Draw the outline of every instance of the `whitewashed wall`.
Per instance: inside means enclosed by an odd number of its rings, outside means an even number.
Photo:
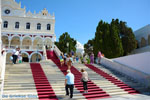
[[[112,60],[106,58],[102,58],[102,62],[101,60],[102,65],[103,65],[110,68],[122,73],[135,79],[141,83],[145,85],[145,86],[150,88],[150,75],[142,72],[131,67],[121,64],[118,63]]]

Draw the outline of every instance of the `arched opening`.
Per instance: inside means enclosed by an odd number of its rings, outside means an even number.
[[[30,29],[30,23],[28,23],[30,22],[26,23],[26,29]]]
[[[51,30],[51,25],[49,24],[47,24],[47,30]]]
[[[141,47],[147,46],[146,45],[146,41],[144,37],[142,37],[141,40]]]
[[[8,28],[8,21],[4,21],[3,26],[3,28]]]
[[[50,49],[52,46],[52,42],[50,38],[46,38],[44,41],[44,45],[46,46],[46,49]]]
[[[7,52],[6,59],[6,63],[12,63],[11,59],[10,58],[12,55],[13,54],[9,52],[8,54]]]
[[[30,37],[25,37],[22,42],[22,48],[25,49],[30,49],[32,45],[32,41]]]
[[[33,42],[33,48],[36,49],[41,50],[43,46],[43,42],[42,38],[38,37],[36,37]]]
[[[148,35],[148,45],[150,45],[150,35]]]
[[[38,62],[42,60],[42,56],[38,53],[34,53],[31,57],[30,61],[33,62]]]
[[[9,41],[8,36],[2,36],[2,42],[5,47],[8,47],[9,45]]]
[[[20,46],[20,40],[19,36],[14,36],[11,41],[11,43],[10,47],[12,48],[16,48],[16,46]]]
[[[26,53],[22,53],[22,62],[29,62],[29,58],[27,54]]]
[[[140,48],[139,47],[139,43],[137,39],[136,41],[136,45],[137,45],[136,49]]]
[[[19,27],[19,22],[16,22],[15,24],[15,28],[18,29]]]
[[[39,22],[37,25],[37,30],[41,30],[41,24]]]

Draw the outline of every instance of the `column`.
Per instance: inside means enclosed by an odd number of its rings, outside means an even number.
[[[34,40],[32,38],[32,42],[30,50],[31,49],[33,49],[33,44]]]
[[[22,40],[20,40],[20,49],[25,49],[22,45]]]
[[[9,38],[9,42],[8,49],[10,49],[11,40]]]
[[[21,34],[20,41],[20,49],[26,49],[22,46],[22,42],[23,40],[22,36]]]

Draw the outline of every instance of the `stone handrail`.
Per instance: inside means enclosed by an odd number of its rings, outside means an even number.
[[[59,57],[61,53],[61,52],[57,46],[55,44],[54,47],[54,52],[56,53],[57,57]]]
[[[122,64],[121,64],[110,59],[108,59],[104,57],[102,57],[101,62],[101,64],[107,67],[115,70],[128,76],[131,77],[144,85],[146,86],[144,87],[150,88],[150,83],[149,85],[150,81],[150,75],[144,73],[138,70],[134,69],[130,66],[129,66]]]
[[[4,53],[0,56],[0,73],[1,77],[0,75],[1,85],[0,98],[0,100],[2,100],[3,91],[4,85],[5,72],[6,62],[6,52],[2,52]]]
[[[47,57],[46,48],[47,47],[43,46],[43,60],[47,60]]]

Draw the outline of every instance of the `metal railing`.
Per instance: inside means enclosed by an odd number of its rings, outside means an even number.
[[[4,53],[0,56],[0,69],[1,77],[0,75],[1,85],[0,98],[0,100],[2,100],[3,93],[4,83],[5,75],[6,61],[6,52],[2,52]]]

